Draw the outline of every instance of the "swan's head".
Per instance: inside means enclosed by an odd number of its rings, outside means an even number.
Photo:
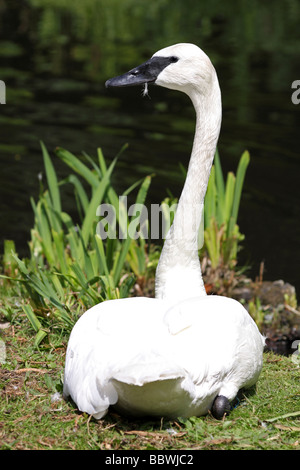
[[[180,43],[163,49],[155,53],[151,59],[120,76],[112,78],[106,82],[106,87],[121,87],[148,84],[156,84],[168,88],[185,92],[190,96],[195,89],[201,93],[205,93],[211,82],[216,76],[215,71],[208,56],[198,47],[192,44]]]

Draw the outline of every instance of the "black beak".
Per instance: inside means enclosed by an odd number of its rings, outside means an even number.
[[[106,81],[105,85],[107,88],[112,87],[125,87],[130,86],[141,85],[147,83],[155,83],[155,82],[160,72],[171,63],[175,62],[179,59],[176,57],[163,57],[155,56],[146,62],[124,74],[110,79]]]

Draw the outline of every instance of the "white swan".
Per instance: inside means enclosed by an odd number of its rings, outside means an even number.
[[[252,386],[257,380],[261,371],[264,341],[256,325],[242,305],[236,301],[225,297],[206,295],[202,279],[197,248],[197,235],[206,189],[221,124],[221,98],[216,72],[209,59],[201,49],[191,44],[178,44],[159,51],[147,62],[125,74],[110,80],[105,84],[109,87],[154,83],[165,87],[182,91],[190,96],[196,111],[196,129],[194,143],[186,180],[173,224],[166,239],[156,274],[156,298],[132,298],[107,301],[93,307],[80,318],[72,330],[67,350],[64,383],[64,396],[71,396],[79,409],[92,415],[98,419],[106,414],[110,405],[114,405],[119,411],[132,415],[150,415],[174,418],[205,415],[210,410],[215,417],[219,419],[229,412],[230,403],[240,388]]]

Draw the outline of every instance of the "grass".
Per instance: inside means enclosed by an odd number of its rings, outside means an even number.
[[[102,421],[97,421],[87,415],[78,411],[71,402],[65,402],[61,397],[64,361],[67,338],[64,333],[59,331],[49,334],[47,343],[34,351],[32,347],[32,328],[27,317],[21,313],[6,329],[2,329],[2,339],[6,346],[6,361],[0,368],[0,449],[31,450],[51,449],[55,450],[86,449],[121,450],[202,450],[233,449],[248,450],[252,449],[271,450],[287,449],[296,450],[300,448],[299,365],[288,358],[269,353],[265,353],[263,370],[255,392],[241,397],[238,404],[224,421],[217,421],[210,416],[189,419],[165,420],[134,420],[119,416],[112,411]]]

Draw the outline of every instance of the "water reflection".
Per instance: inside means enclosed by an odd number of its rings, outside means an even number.
[[[158,202],[165,196],[167,187],[176,195],[181,191],[182,179],[177,162],[187,165],[194,130],[194,113],[187,96],[155,87],[150,88],[150,100],[142,97],[138,89],[106,91],[103,86],[106,79],[129,69],[150,57],[157,49],[176,42],[195,42],[209,54],[217,68],[223,95],[223,122],[219,146],[224,170],[236,169],[237,162],[245,147],[250,151],[251,157],[240,215],[241,230],[246,234],[245,248],[240,257],[241,262],[251,261],[253,267],[252,274],[257,274],[260,260],[265,260],[268,279],[284,278],[300,287],[300,281],[297,267],[300,262],[300,213],[298,132],[300,107],[291,102],[291,83],[299,78],[298,55],[300,43],[298,23],[300,8],[297,0],[286,0],[272,3],[272,9],[258,1],[196,2],[189,0],[159,0],[152,2],[125,0],[64,0],[30,0],[21,3],[16,0],[2,1],[0,7],[0,79],[5,81],[7,89],[7,104],[1,107],[0,120],[0,237],[16,239],[19,252],[25,251],[32,218],[29,196],[38,194],[39,186],[37,176],[43,169],[39,141],[43,140],[50,151],[59,145],[79,154],[83,150],[95,156],[97,146],[101,146],[107,158],[112,158],[127,141],[129,148],[120,161],[116,184],[122,189],[147,172],[156,173],[152,184],[149,201]],[[60,174],[64,176],[64,168],[57,162]],[[73,201],[70,197],[64,202],[70,207]]]

